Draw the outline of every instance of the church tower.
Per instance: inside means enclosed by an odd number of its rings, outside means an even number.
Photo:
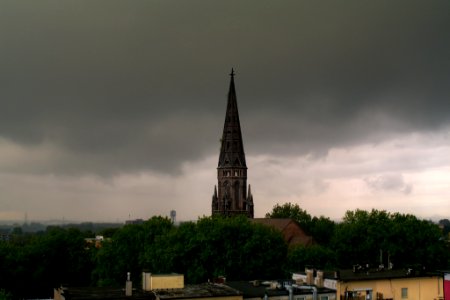
[[[214,193],[212,199],[212,215],[234,216],[235,215],[245,215],[252,219],[254,215],[253,199],[249,184],[247,193],[247,169],[239,118],[236,95],[234,80],[234,71],[232,68],[228,97],[227,108],[221,142],[221,147],[217,171],[218,185],[214,187]]]

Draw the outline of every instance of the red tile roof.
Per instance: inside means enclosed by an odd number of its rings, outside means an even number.
[[[304,230],[301,227],[295,220],[286,218],[256,218],[251,221],[257,223],[272,227],[280,231],[289,247],[296,245],[310,246],[315,244],[313,237],[306,234]]]

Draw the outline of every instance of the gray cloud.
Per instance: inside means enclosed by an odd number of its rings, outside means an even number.
[[[400,134],[417,131],[436,130],[449,123],[450,68],[449,3],[416,1],[338,2],[259,1],[231,2],[190,1],[186,3],[167,1],[136,2],[106,1],[87,2],[79,1],[13,1],[0,3],[0,137],[28,149],[41,146],[53,149],[44,164],[17,165],[18,172],[113,174],[151,169],[177,175],[182,162],[199,160],[206,155],[217,152],[225,108],[229,68],[237,68],[236,84],[246,151],[255,154],[276,153],[282,155],[311,153],[320,157],[332,147],[379,141]]]
[[[393,191],[400,192],[406,195],[410,194],[413,190],[412,184],[405,182],[404,178],[403,178],[402,174],[385,174],[377,176],[365,178],[364,180],[371,189],[375,191]]]

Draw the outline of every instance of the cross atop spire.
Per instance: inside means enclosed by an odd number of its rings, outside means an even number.
[[[230,75],[232,78],[235,76],[234,68],[232,68]]]

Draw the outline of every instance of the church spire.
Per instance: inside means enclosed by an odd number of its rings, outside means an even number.
[[[231,92],[232,93],[233,93],[236,98],[236,95],[234,83],[234,77],[235,75],[234,68],[232,68],[230,75],[231,78],[230,81],[229,96]]]
[[[247,191],[247,169],[239,117],[234,79],[235,75],[234,69],[232,69],[230,75],[230,82],[228,94],[227,107],[224,124],[217,171],[218,173],[218,182],[217,191],[214,191],[212,202],[212,214],[231,215],[243,214],[253,218],[253,203],[251,193],[248,198]]]
[[[240,124],[234,80],[235,73],[233,68],[230,75],[231,77],[228,95],[228,100],[223,132],[221,143],[221,149],[219,159],[218,167],[242,167],[246,168],[246,163],[244,150],[243,146],[241,129]]]

